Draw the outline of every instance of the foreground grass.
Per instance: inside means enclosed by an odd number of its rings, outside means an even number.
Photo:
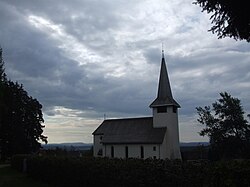
[[[28,177],[27,175],[17,171],[11,168],[12,167],[8,165],[6,166],[0,165],[0,187],[52,187],[52,186],[45,184],[42,183],[38,181],[36,181]]]

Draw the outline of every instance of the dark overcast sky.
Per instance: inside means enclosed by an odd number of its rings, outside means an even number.
[[[200,7],[192,4],[193,0],[137,0],[73,0],[69,1],[65,0],[0,0],[0,44],[4,51],[5,66],[8,77],[12,80],[23,84],[28,93],[39,100],[43,107],[46,128],[44,134],[49,136],[49,143],[62,142],[92,142],[92,133],[103,119],[104,114],[109,118],[148,116],[152,114],[148,106],[156,96],[161,56],[161,46],[164,42],[165,56],[174,97],[182,107],[179,113],[180,139],[185,142],[207,140],[200,137],[197,133],[200,129],[200,125],[196,121],[197,117],[195,107],[208,105],[219,98],[219,92],[226,91],[241,100],[245,111],[250,114],[250,44],[244,41],[238,41],[228,38],[218,40],[216,36],[207,31],[211,26],[208,15],[202,13]]]

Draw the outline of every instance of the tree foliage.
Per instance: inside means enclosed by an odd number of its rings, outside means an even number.
[[[201,137],[206,135],[210,138],[210,142],[213,149],[217,152],[219,157],[228,157],[232,158],[237,157],[243,157],[247,154],[250,141],[250,127],[248,123],[244,118],[244,112],[239,99],[232,96],[226,92],[220,94],[221,98],[216,102],[212,104],[212,110],[210,106],[205,106],[204,108],[200,107],[196,108],[199,115],[198,122],[206,126],[200,133]]]
[[[212,31],[212,33],[217,33],[218,37],[220,38],[227,37],[231,37],[237,40],[237,39],[242,40],[246,40],[250,43],[250,17],[249,10],[248,1],[243,0],[239,1],[235,0],[197,0],[193,3],[199,5],[202,7],[202,11],[207,11],[207,13],[212,13],[212,16],[210,18],[211,22],[213,25],[209,31]]]
[[[37,151],[40,147],[39,141],[47,142],[47,137],[42,135],[44,126],[41,124],[44,122],[42,112],[42,105],[35,99],[28,95],[28,93],[24,90],[23,86],[16,82],[17,83],[12,82],[11,80],[7,80],[3,67],[2,53],[1,52],[0,72],[2,72],[0,88],[0,151],[2,159],[18,153],[29,153]]]
[[[2,82],[3,79],[5,75],[4,72],[4,63],[2,55],[2,48],[0,48],[0,81]]]

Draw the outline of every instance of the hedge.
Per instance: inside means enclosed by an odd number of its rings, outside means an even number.
[[[85,186],[110,186],[108,187],[146,186],[150,187],[155,186],[205,186],[248,186],[250,183],[250,160],[238,160],[215,162],[202,161],[182,162],[178,160],[171,161],[169,160],[157,160],[149,159],[145,160],[135,159],[126,159],[90,158],[53,157],[37,156],[31,156],[27,158],[27,173],[32,177],[57,186],[67,187],[72,186],[76,187]],[[23,160],[15,156],[13,160],[13,167],[20,168],[16,162]]]
[[[27,161],[31,156],[32,155],[24,154],[19,154],[17,155],[12,156],[11,160],[11,164],[12,168],[14,168],[22,172],[26,172],[25,170],[27,169],[26,166],[23,165],[27,165]]]

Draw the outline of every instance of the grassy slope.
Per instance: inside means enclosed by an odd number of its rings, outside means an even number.
[[[0,164],[0,187],[51,187],[50,185],[44,184],[40,182],[34,180],[28,177],[24,174],[12,169],[10,166],[2,167]]]

